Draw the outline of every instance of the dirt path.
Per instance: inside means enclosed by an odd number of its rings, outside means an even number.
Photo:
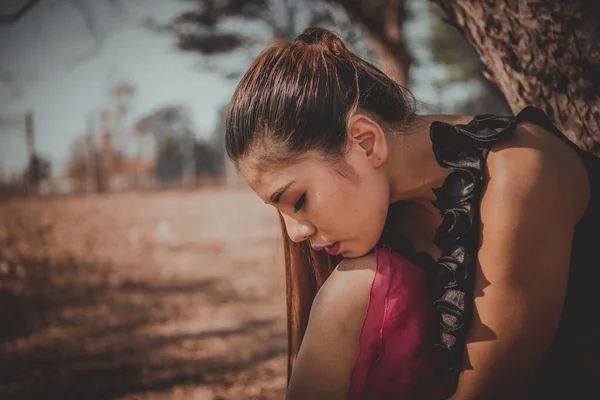
[[[177,191],[117,194],[95,197],[62,198],[0,205],[0,399],[192,399],[282,399],[285,385],[285,351],[284,288],[278,227],[274,212],[253,194],[246,190],[209,189],[193,192]]]

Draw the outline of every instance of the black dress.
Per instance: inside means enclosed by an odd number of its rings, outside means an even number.
[[[438,261],[421,254],[416,261],[428,269],[433,279],[432,286],[440,332],[438,344],[442,368],[456,373],[460,369],[473,303],[473,289],[475,265],[479,242],[479,204],[484,182],[485,160],[492,146],[513,134],[518,123],[525,121],[533,122],[563,139],[565,143],[576,150],[587,170],[591,189],[591,196],[587,210],[577,226],[573,239],[568,285],[563,313],[555,337],[540,366],[531,393],[531,399],[567,399],[600,398],[600,163],[600,159],[578,148],[561,133],[544,112],[534,107],[526,107],[515,117],[503,117],[492,115],[479,115],[466,125],[453,125],[441,122],[432,123],[430,133],[437,162],[443,167],[452,169],[442,187],[433,190],[438,197],[434,203],[444,220],[436,232],[435,242],[443,252]]]

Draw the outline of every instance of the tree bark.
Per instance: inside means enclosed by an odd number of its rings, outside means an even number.
[[[555,1],[551,0],[433,0],[445,10],[451,24],[455,25],[475,48],[488,70],[485,77],[497,84],[515,114],[527,105],[533,105],[545,111],[574,143],[582,148],[600,153],[600,7],[595,0]]]
[[[404,39],[402,29],[405,18],[404,0],[336,0],[351,16],[364,25],[369,32],[373,46],[374,53],[377,58],[380,68],[403,86],[407,86],[409,79],[409,72],[412,59],[407,48],[404,43]]]

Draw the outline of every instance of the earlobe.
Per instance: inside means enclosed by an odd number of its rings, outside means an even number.
[[[386,160],[388,152],[388,143],[384,132],[379,124],[365,115],[357,114],[352,117],[349,122],[348,127],[349,142],[359,147],[369,162],[376,168],[382,165]]]

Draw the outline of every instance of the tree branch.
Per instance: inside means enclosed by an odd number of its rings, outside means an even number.
[[[406,85],[409,79],[409,69],[413,59],[404,43],[401,27],[405,19],[403,0],[336,0],[336,2],[343,6],[349,14],[366,27],[373,41],[375,53],[385,64],[389,64],[386,72],[394,76],[399,83]]]
[[[13,14],[4,15],[0,15],[0,25],[12,25],[16,23],[21,19],[35,6],[41,2],[41,0],[29,0],[19,9]]]

